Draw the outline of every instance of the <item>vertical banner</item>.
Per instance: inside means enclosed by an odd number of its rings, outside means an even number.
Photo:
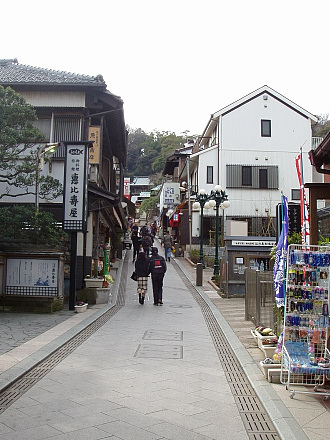
[[[282,195],[281,209],[282,221],[282,227],[280,236],[277,244],[276,251],[274,267],[273,272],[274,285],[275,297],[277,307],[284,306],[285,300],[285,287],[284,283],[286,262],[287,255],[288,241],[288,201],[286,196]]]
[[[63,229],[69,231],[79,231],[86,232],[87,228],[87,188],[88,180],[87,176],[88,168],[88,147],[93,144],[89,142],[70,142],[64,143],[66,153],[65,157],[64,202],[64,214]]]
[[[100,162],[100,137],[101,127],[99,126],[90,126],[88,129],[88,140],[92,142],[93,142],[89,150],[89,164],[99,164]]]
[[[299,184],[300,186],[300,193],[301,215],[301,227],[302,245],[308,247],[310,242],[310,237],[309,214],[308,205],[307,203],[304,185],[303,169],[302,154],[302,148],[297,156],[295,160]]]
[[[128,199],[130,199],[130,178],[128,178],[124,177],[124,196]]]

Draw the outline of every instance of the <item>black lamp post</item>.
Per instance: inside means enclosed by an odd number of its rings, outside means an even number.
[[[219,275],[219,260],[218,256],[219,238],[219,206],[223,210],[229,207],[230,203],[228,199],[228,195],[226,193],[221,187],[220,185],[216,185],[214,189],[211,193],[209,197],[210,201],[209,203],[211,207],[216,207],[216,230],[215,251],[214,270],[213,275]]]
[[[219,275],[219,258],[218,254],[219,240],[218,236],[219,234],[219,207],[224,210],[231,205],[228,199],[228,195],[226,193],[221,187],[220,185],[216,185],[209,195],[204,191],[206,190],[201,189],[196,197],[196,200],[193,206],[194,209],[198,209],[201,208],[201,221],[200,244],[200,257],[199,262],[203,264],[204,269],[203,254],[203,211],[205,207],[207,209],[216,207],[216,233],[215,252],[214,271],[213,275]]]
[[[203,252],[203,216],[204,208],[209,210],[210,206],[208,201],[209,199],[209,195],[207,195],[204,189],[201,189],[196,197],[195,202],[193,206],[194,209],[201,209],[201,213],[200,234],[200,254],[199,263],[202,263],[204,269]]]

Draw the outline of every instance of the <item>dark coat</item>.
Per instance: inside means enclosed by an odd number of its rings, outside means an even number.
[[[134,249],[139,249],[141,243],[141,239],[136,234],[132,234],[131,238]]]
[[[152,276],[155,276],[159,274],[165,274],[167,267],[166,262],[164,257],[159,255],[160,254],[155,254],[150,257],[149,262],[149,274],[150,272]]]
[[[148,276],[149,272],[149,262],[147,258],[143,259],[140,259],[138,258],[135,263],[135,271],[137,276],[140,277],[144,277]]]

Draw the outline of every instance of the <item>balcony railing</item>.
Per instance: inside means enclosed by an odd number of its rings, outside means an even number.
[[[312,137],[312,149],[315,150],[322,141],[323,139],[323,137]]]

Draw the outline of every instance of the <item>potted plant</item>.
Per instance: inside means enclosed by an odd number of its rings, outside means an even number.
[[[81,301],[78,301],[75,306],[75,312],[77,313],[81,313],[86,311],[87,309],[88,303],[85,303]]]
[[[113,277],[109,274],[105,274],[104,276],[103,287],[107,288],[109,285],[110,284],[114,283],[114,281]]]
[[[97,288],[101,288],[103,285],[104,278],[102,277],[94,277],[86,276],[86,277],[84,280],[86,288],[90,288],[92,287]]]

